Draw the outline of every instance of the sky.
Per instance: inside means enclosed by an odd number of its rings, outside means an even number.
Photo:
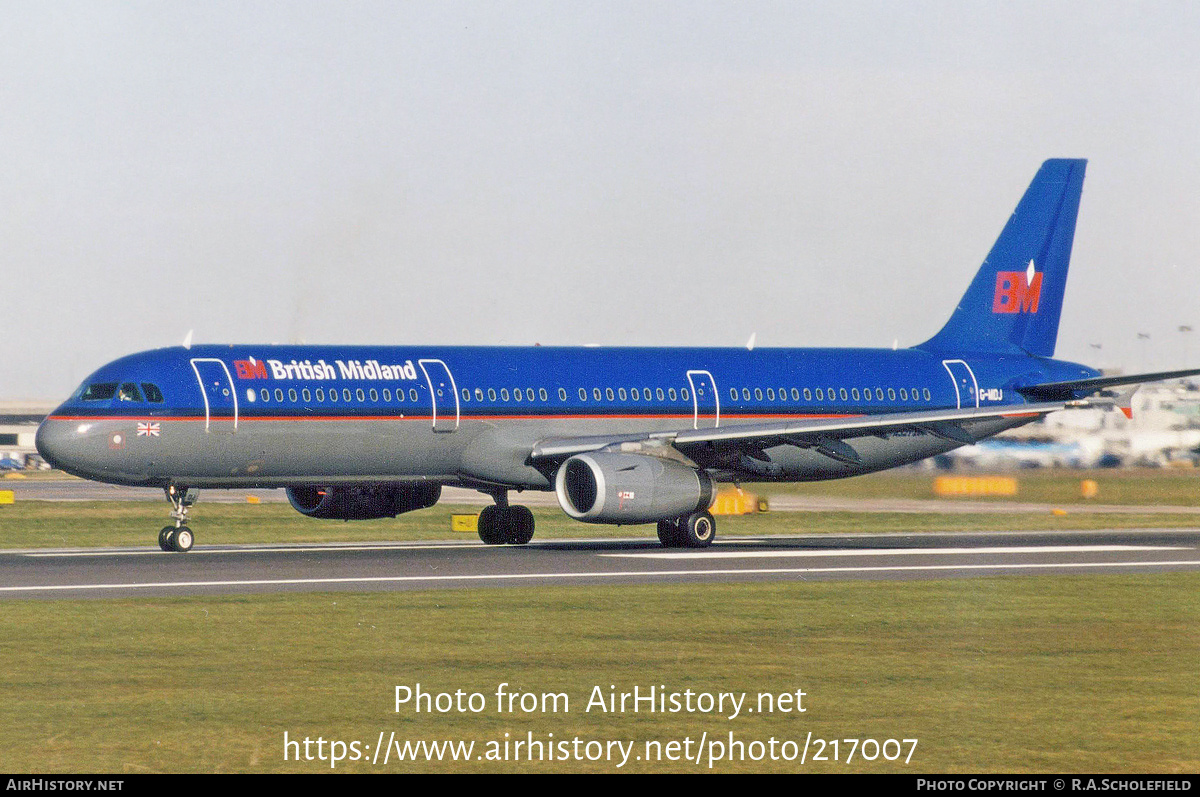
[[[742,346],[753,333],[758,346],[910,346],[927,339],[943,325],[1041,162],[1053,156],[1090,159],[1056,355],[1101,367],[1143,370],[1200,365],[1200,163],[1200,4],[1188,2],[303,2],[0,2],[0,399],[61,400],[95,368],[126,353],[183,342],[289,343]]]

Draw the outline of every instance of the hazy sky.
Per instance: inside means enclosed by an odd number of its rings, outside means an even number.
[[[194,328],[196,342],[743,345],[752,332],[761,346],[917,344],[939,330],[1043,159],[1090,158],[1057,355],[1101,366],[1164,367],[1200,360],[1200,266],[1200,3],[1146,3],[342,2],[0,2],[0,398],[62,398],[93,369],[124,353],[178,343]]]

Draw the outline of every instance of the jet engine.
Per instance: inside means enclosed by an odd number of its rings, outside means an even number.
[[[561,465],[556,475],[556,491],[560,505],[569,516],[584,522],[619,524],[644,523],[676,518],[709,507],[713,498],[713,483],[707,473],[676,461],[646,455],[611,452],[597,452],[572,456]]]
[[[441,484],[423,484],[386,483],[382,484],[333,486],[296,486],[287,488],[286,493],[290,503],[300,513],[313,518],[347,520],[392,517],[402,513],[432,506],[438,501],[441,491]]]

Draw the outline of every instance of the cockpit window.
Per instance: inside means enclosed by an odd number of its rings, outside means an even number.
[[[133,383],[123,383],[119,388],[118,397],[120,401],[133,402],[142,402],[142,396],[137,386]]]
[[[116,393],[117,389],[117,383],[113,382],[105,382],[103,383],[94,383],[86,385],[82,390],[80,394],[80,399],[84,401],[100,401],[112,399]]]
[[[141,386],[144,392],[147,401],[154,403],[160,403],[164,402],[164,397],[159,388],[154,383],[141,383]]]

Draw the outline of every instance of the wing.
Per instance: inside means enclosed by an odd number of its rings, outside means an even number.
[[[724,426],[718,428],[688,429],[640,434],[544,439],[533,447],[529,461],[536,467],[554,464],[576,454],[639,444],[670,445],[693,460],[708,462],[723,458],[727,454],[743,454],[766,462],[765,449],[781,445],[791,445],[812,449],[835,460],[849,464],[862,464],[859,456],[847,441],[856,438],[914,431],[967,445],[978,441],[967,427],[968,423],[992,420],[1034,419],[1062,409],[1113,405],[1112,399],[1058,401],[982,408],[894,413],[828,419],[824,418]]]

